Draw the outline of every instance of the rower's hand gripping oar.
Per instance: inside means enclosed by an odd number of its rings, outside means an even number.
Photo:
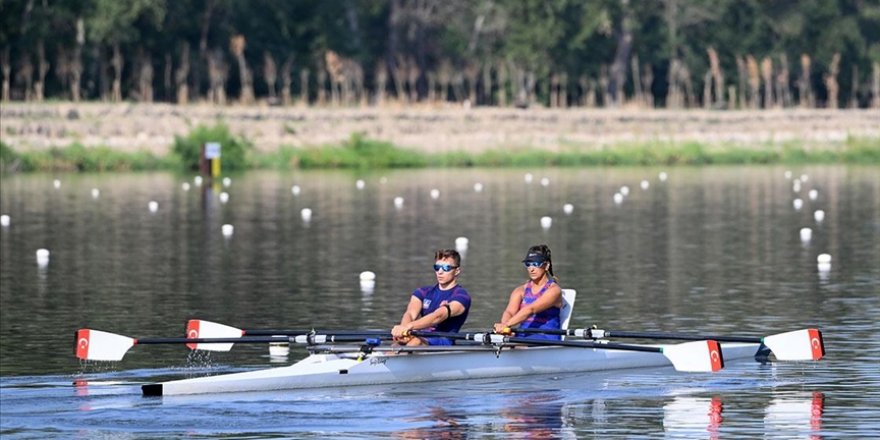
[[[453,339],[478,341],[485,345],[523,344],[533,346],[557,346],[613,350],[649,352],[661,353],[671,362],[676,370],[688,372],[713,372],[721,370],[724,365],[722,352],[719,342],[712,340],[702,340],[662,346],[658,347],[604,342],[535,339],[511,336],[494,333],[454,333],[411,331],[410,335],[425,337],[445,337]]]
[[[703,335],[693,334],[656,332],[634,332],[589,328],[558,330],[526,329],[516,328],[511,332],[554,334],[577,337],[585,339],[624,338],[671,340],[704,340],[709,339],[721,342],[737,342],[762,344],[771,350],[777,360],[786,361],[819,360],[825,356],[824,342],[821,331],[814,328],[804,329],[760,337],[740,336]]]

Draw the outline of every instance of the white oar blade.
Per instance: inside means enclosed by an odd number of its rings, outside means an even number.
[[[79,329],[76,333],[76,354],[77,358],[85,360],[112,361],[120,361],[128,350],[137,343],[135,339],[121,335],[90,329]]]
[[[201,338],[239,338],[244,334],[243,330],[233,327],[209,321],[193,319],[187,322],[186,337],[190,339]],[[186,346],[193,350],[218,351],[226,352],[231,350],[234,344],[232,343],[188,343]]]
[[[719,343],[713,340],[702,340],[672,345],[667,345],[663,347],[663,353],[672,363],[676,370],[690,372],[713,372],[721,370],[724,366],[722,353]]]
[[[803,329],[795,331],[772,335],[763,338],[763,343],[771,350],[778,360],[788,361],[799,360],[818,360],[825,356],[824,344],[821,331],[817,329]]]

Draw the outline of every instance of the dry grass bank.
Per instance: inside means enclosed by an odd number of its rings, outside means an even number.
[[[825,110],[701,111],[574,109],[564,110],[437,107],[373,108],[222,107],[203,105],[68,103],[27,104],[21,103],[1,103],[0,108],[0,139],[18,151],[32,151],[79,142],[87,146],[103,145],[123,151],[147,150],[159,155],[168,153],[175,135],[184,135],[198,124],[212,125],[221,121],[227,124],[233,133],[251,139],[260,151],[274,151],[281,145],[296,146],[337,144],[350,138],[352,133],[361,132],[371,139],[387,140],[398,146],[424,152],[462,151],[476,153],[500,147],[517,148],[539,148],[548,150],[577,149],[584,151],[609,146],[632,143],[697,141],[708,145],[726,143],[761,146],[793,141],[802,143],[808,148],[838,145],[849,136],[880,139],[880,110]]]

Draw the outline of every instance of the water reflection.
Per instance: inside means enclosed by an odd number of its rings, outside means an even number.
[[[723,420],[723,404],[720,396],[706,397],[679,396],[664,405],[663,427],[665,432],[671,435],[692,438],[699,438],[718,439],[720,430]]]
[[[796,437],[823,438],[821,434],[825,400],[825,394],[817,391],[810,394],[802,395],[788,395],[775,397],[765,409],[764,422],[764,427],[768,437],[775,438]]]

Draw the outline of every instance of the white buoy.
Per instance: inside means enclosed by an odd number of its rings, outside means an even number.
[[[365,184],[364,180],[358,179],[355,184],[356,188],[360,190],[365,188]]]
[[[545,177],[543,177],[540,182],[542,186],[546,187],[549,186],[550,182],[549,178]]]
[[[91,193],[92,198],[95,199],[99,198],[100,194],[100,190],[97,188],[92,188]]]
[[[628,195],[630,191],[628,186],[625,185],[621,187],[619,191],[621,195],[625,196],[629,196]]]
[[[820,273],[826,273],[830,271],[832,258],[830,254],[824,253],[817,256],[817,268]]]
[[[668,176],[666,172],[660,172],[658,176],[660,181],[663,182],[664,182],[667,180]]]
[[[220,202],[224,204],[228,202],[229,198],[229,194],[226,192],[222,192],[218,195]]]
[[[792,190],[795,192],[800,192],[801,190],[801,182],[799,179],[795,179],[793,182],[792,186]]]
[[[457,251],[462,252],[466,251],[468,248],[469,243],[469,239],[465,237],[461,236],[463,237],[457,237],[455,240],[455,246]]]
[[[613,200],[615,204],[619,204],[622,203],[623,199],[623,195],[622,194],[618,192],[619,193],[615,193],[613,197]]]
[[[312,214],[312,210],[308,208],[303,208],[301,211],[301,215],[302,219],[304,222],[308,222],[311,220]]]
[[[801,182],[806,183],[809,179],[808,175],[804,174],[803,173],[800,177]]]
[[[54,179],[53,184],[53,185],[55,189],[59,189],[61,185],[61,181],[58,179]]]
[[[194,183],[197,187],[202,185],[203,181],[203,178],[200,176],[195,176],[194,179]]]
[[[224,177],[222,180],[222,185],[225,187],[229,187],[231,184],[232,183],[231,178],[228,177]]]
[[[790,170],[786,170],[784,173],[784,176],[786,180],[790,180],[792,177],[792,173]]]
[[[297,196],[300,194],[301,190],[301,188],[297,185],[293,185],[291,188],[291,192],[293,196]]]
[[[816,222],[820,223],[824,220],[825,216],[825,212],[824,211],[820,209],[821,210],[816,210],[814,213],[814,218]]]
[[[810,200],[814,201],[817,199],[818,195],[818,191],[815,189],[811,189],[808,194]]]
[[[570,214],[572,213],[574,208],[572,204],[568,203],[567,203],[563,205],[563,212],[566,214]]]
[[[524,179],[525,183],[531,183],[533,179],[533,175],[531,173],[527,173],[524,175]]]
[[[183,191],[189,191],[190,189],[190,184],[187,182],[183,182],[181,186]]]
[[[48,265],[50,256],[50,251],[44,248],[41,248],[36,251],[36,261],[39,266],[44,266]]]
[[[548,216],[545,216],[540,219],[540,224],[543,229],[549,229],[552,225],[552,218]]]
[[[404,202],[404,198],[399,196],[395,197],[393,202],[395,207],[398,208],[398,209],[403,207]]]
[[[376,276],[374,272],[370,271],[362,271],[359,276],[359,281],[360,287],[363,293],[368,294],[372,293],[375,287],[375,282]]]
[[[4,227],[8,227],[10,225],[10,221],[11,221],[10,217],[11,216],[3,214],[5,215],[0,215],[0,226]]]
[[[222,235],[226,237],[230,237],[233,235],[234,231],[234,226],[230,224],[225,224],[221,226]]]
[[[642,190],[646,190],[650,187],[650,183],[646,180],[642,180],[640,183],[640,186]]]
[[[809,242],[811,239],[812,235],[812,231],[809,227],[805,227],[800,229],[800,237],[801,241],[805,242]]]
[[[152,213],[153,213],[157,212],[158,208],[158,203],[155,201],[151,201],[149,202],[148,203],[148,210]]]
[[[435,200],[439,198],[440,194],[440,191],[437,189],[431,189],[430,192],[430,197]]]
[[[797,198],[793,200],[793,206],[795,210],[799,210],[802,208],[803,204],[803,200],[799,198]]]
[[[473,186],[475,192],[482,192],[483,188],[483,184],[478,182],[474,184],[474,188]]]

